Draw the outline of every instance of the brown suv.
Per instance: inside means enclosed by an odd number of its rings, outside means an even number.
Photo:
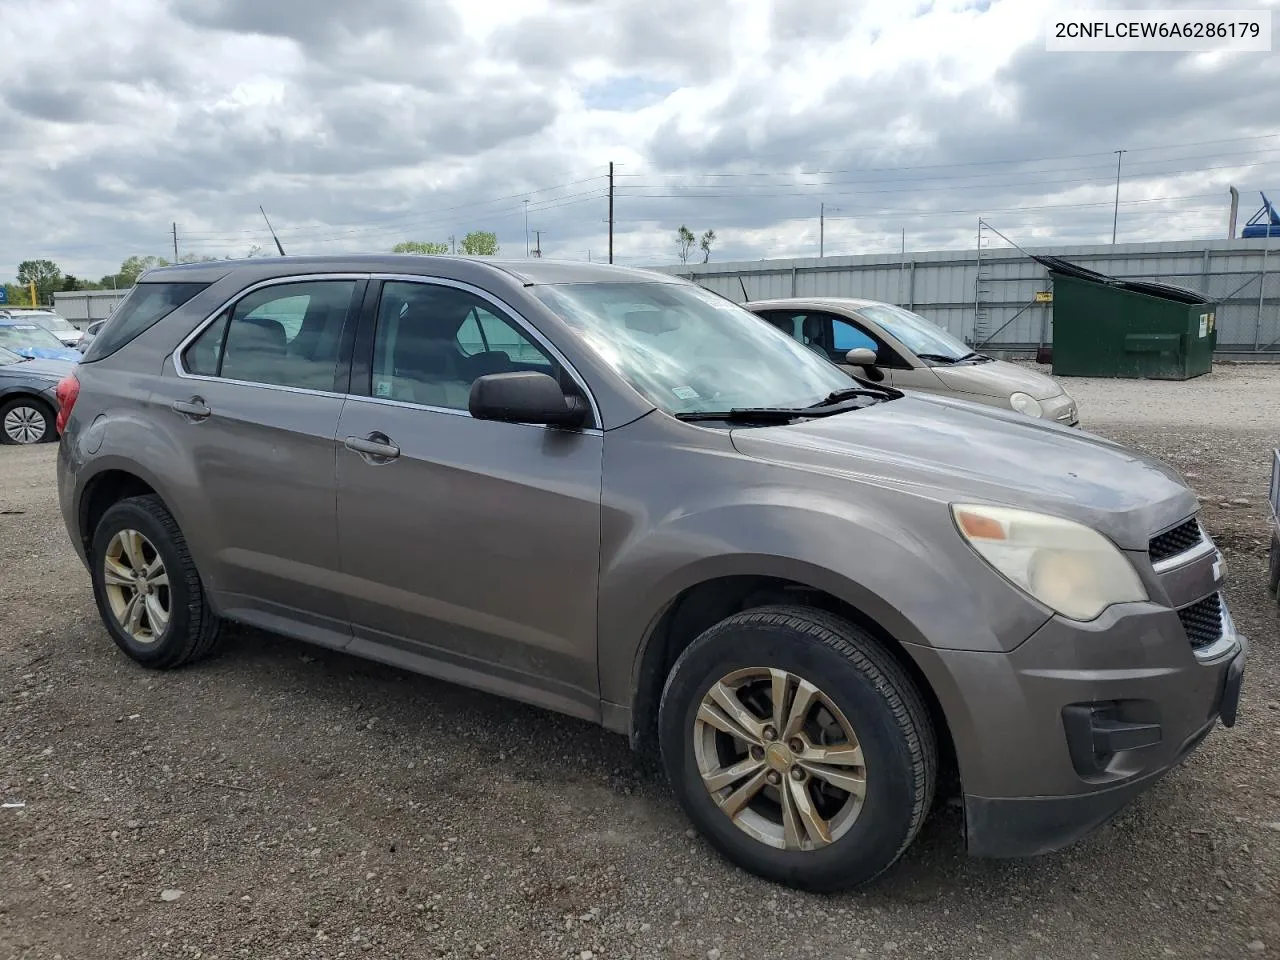
[[[803,888],[828,889],[868,880],[891,865],[916,835],[946,774],[959,777],[969,850],[982,855],[1038,854],[1077,839],[1183,758],[1218,722],[1234,723],[1246,648],[1222,600],[1222,557],[1196,521],[1196,497],[1168,466],[1077,430],[962,400],[914,395],[856,378],[735,304],[674,277],[598,265],[434,257],[265,258],[167,268],[145,275],[60,387],[58,490],[71,539],[87,564],[106,629],[128,655],[148,667],[176,667],[213,650],[224,621],[244,623],[573,714],[659,748],[678,800],[714,847],[748,870]]]

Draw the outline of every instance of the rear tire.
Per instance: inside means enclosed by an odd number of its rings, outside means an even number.
[[[0,443],[8,445],[26,445],[57,440],[56,416],[52,408],[41,400],[31,396],[24,395],[12,398],[0,404]]]
[[[177,523],[158,496],[150,495],[124,499],[107,509],[94,531],[89,556],[95,599],[104,623],[116,644],[137,663],[156,669],[176,668],[206,657],[214,651],[222,634],[222,623],[209,607],[201,580]]]
[[[910,675],[873,636],[844,619],[810,608],[774,605],[739,613],[708,629],[681,654],[669,674],[659,710],[659,738],[667,774],[682,808],[713,846],[741,868],[779,883],[812,891],[830,891],[866,883],[887,870],[911,844],[931,808],[937,776],[937,743],[928,710]]]

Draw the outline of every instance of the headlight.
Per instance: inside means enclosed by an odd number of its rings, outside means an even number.
[[[958,529],[964,538],[995,570],[1027,593],[1063,617],[1079,621],[1093,620],[1112,604],[1148,600],[1147,592],[1131,563],[1111,541],[1085,525],[1065,519],[1018,509],[978,505],[954,504],[951,509]]]
[[[1015,392],[1009,397],[1010,406],[1016,411],[1032,417],[1040,417],[1042,413],[1042,408],[1039,402],[1028,394],[1020,392]]]

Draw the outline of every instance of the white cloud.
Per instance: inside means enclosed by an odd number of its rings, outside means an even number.
[[[717,259],[809,254],[816,250],[818,204],[834,208],[826,230],[828,252],[896,251],[904,227],[910,248],[969,243],[981,212],[1028,238],[1093,241],[1109,236],[1115,148],[1126,147],[1122,240],[1218,235],[1228,182],[1243,190],[1280,188],[1280,143],[1272,109],[1280,68],[1276,55],[1048,54],[1043,47],[1047,0],[705,0],[485,0],[6,0],[0,42],[0,192],[8,199],[0,246],[0,278],[29,257],[48,256],[78,276],[98,277],[132,254],[165,253],[174,220],[185,252],[233,256],[270,241],[256,207],[265,205],[291,253],[386,249],[400,239],[440,239],[475,229],[495,229],[507,251],[523,252],[525,210],[550,255],[601,256],[606,246],[604,172],[612,159],[618,174],[616,251],[629,262],[673,260],[675,226],[717,229]]]

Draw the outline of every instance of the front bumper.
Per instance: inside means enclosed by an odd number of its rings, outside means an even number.
[[[1224,726],[1234,726],[1241,690],[1248,641],[1239,636],[1239,649],[1222,672],[1222,682],[1209,719],[1178,743],[1171,759],[1113,785],[1074,795],[995,798],[965,794],[964,801],[966,844],[969,854],[982,857],[1028,857],[1057,850],[1078,840],[1112,818],[1136,796],[1152,786],[1200,745],[1220,719]],[[1133,742],[1148,741],[1136,749],[1160,746],[1161,724],[1132,723],[1121,733],[1134,737]],[[1094,745],[1106,738],[1108,723],[1102,730],[1080,730],[1079,734],[1093,733]],[[1077,740],[1073,746],[1088,746]]]
[[[1041,407],[1041,419],[1050,420],[1071,427],[1079,427],[1079,422],[1077,405],[1074,399],[1064,392],[1056,396],[1039,400]]]
[[[1227,727],[1234,723],[1248,641],[1238,634],[1224,601],[1221,608],[1221,634],[1217,642],[1194,649],[1177,610],[1210,591],[1221,593],[1221,565],[1215,550],[1166,575],[1166,601],[1115,605],[1089,624],[1054,617],[1008,654],[913,647],[908,648],[938,697],[954,744],[963,787],[967,846],[972,855],[1001,857],[1034,855],[1063,847],[1091,831],[1185,758],[1221,720]]]

